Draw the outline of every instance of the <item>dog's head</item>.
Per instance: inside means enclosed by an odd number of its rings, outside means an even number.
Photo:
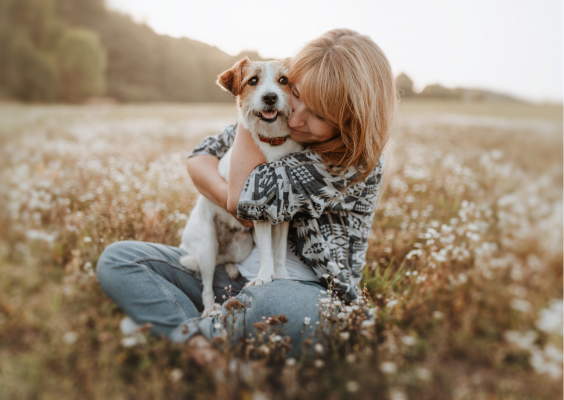
[[[220,74],[216,83],[236,97],[241,119],[248,129],[252,131],[259,131],[261,135],[273,137],[281,136],[280,132],[287,131],[287,123],[291,113],[290,98],[290,88],[288,80],[289,66],[289,59],[262,62],[252,61],[246,58],[239,61],[230,69]]]

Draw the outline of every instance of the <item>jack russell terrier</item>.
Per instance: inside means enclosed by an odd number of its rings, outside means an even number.
[[[255,142],[265,156],[268,162],[279,160],[285,156],[303,149],[300,144],[289,137],[290,133],[288,122],[291,112],[288,76],[289,59],[264,62],[255,62],[246,58],[236,63],[232,68],[219,75],[217,82],[220,86],[237,98],[237,105],[240,123],[250,131]],[[215,302],[212,283],[216,264],[224,264],[230,278],[235,279],[239,273],[235,263],[240,263],[248,257],[253,247],[253,239],[249,228],[245,228],[226,210],[200,195],[183,232],[181,248],[189,254],[182,257],[180,262],[186,269],[201,272],[203,284],[203,318],[221,307]],[[260,266],[257,278],[250,281],[249,286],[268,284],[274,278],[290,279],[285,264],[289,223],[285,222],[272,226],[269,221],[254,221],[255,234],[260,254]],[[218,166],[219,173],[227,182],[229,173],[231,149],[221,159]]]

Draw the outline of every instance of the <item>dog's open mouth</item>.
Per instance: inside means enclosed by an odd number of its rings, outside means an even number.
[[[255,112],[255,115],[265,122],[271,123],[276,121],[278,117],[279,113],[277,110],[264,110],[259,112]]]

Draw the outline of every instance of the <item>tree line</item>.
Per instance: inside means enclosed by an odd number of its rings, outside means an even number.
[[[157,34],[148,26],[134,22],[131,17],[107,9],[103,0],[0,0],[0,90],[3,95],[25,101],[50,102],[79,102],[94,96],[105,96],[121,101],[176,101],[180,102],[203,101],[231,101],[231,96],[221,91],[215,84],[217,75],[231,66],[244,55],[260,60],[259,55],[246,53],[233,57],[214,47],[201,42],[184,38],[179,39]]]

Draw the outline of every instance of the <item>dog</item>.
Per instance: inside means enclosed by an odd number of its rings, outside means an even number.
[[[251,133],[254,140],[269,162],[278,160],[289,154],[301,151],[304,147],[289,137],[288,120],[291,114],[290,97],[290,86],[288,80],[289,59],[262,62],[252,61],[246,58],[239,61],[230,69],[219,75],[217,82],[222,88],[236,97],[239,120]],[[203,284],[203,317],[210,315],[212,311],[220,309],[220,305],[215,303],[212,284],[216,264],[225,264],[226,272],[232,280],[238,277],[238,270],[234,263],[240,263],[248,257],[253,247],[253,240],[250,229],[243,227],[238,220],[218,205],[200,195],[183,232],[181,248],[189,254],[182,257],[180,263],[185,269],[201,272]],[[255,234],[260,254],[260,263],[258,277],[249,282],[248,286],[268,284],[274,278],[290,279],[285,266],[289,223],[285,222],[272,226],[269,221],[254,221]],[[220,160],[218,168],[220,175],[228,181],[231,149]]]

